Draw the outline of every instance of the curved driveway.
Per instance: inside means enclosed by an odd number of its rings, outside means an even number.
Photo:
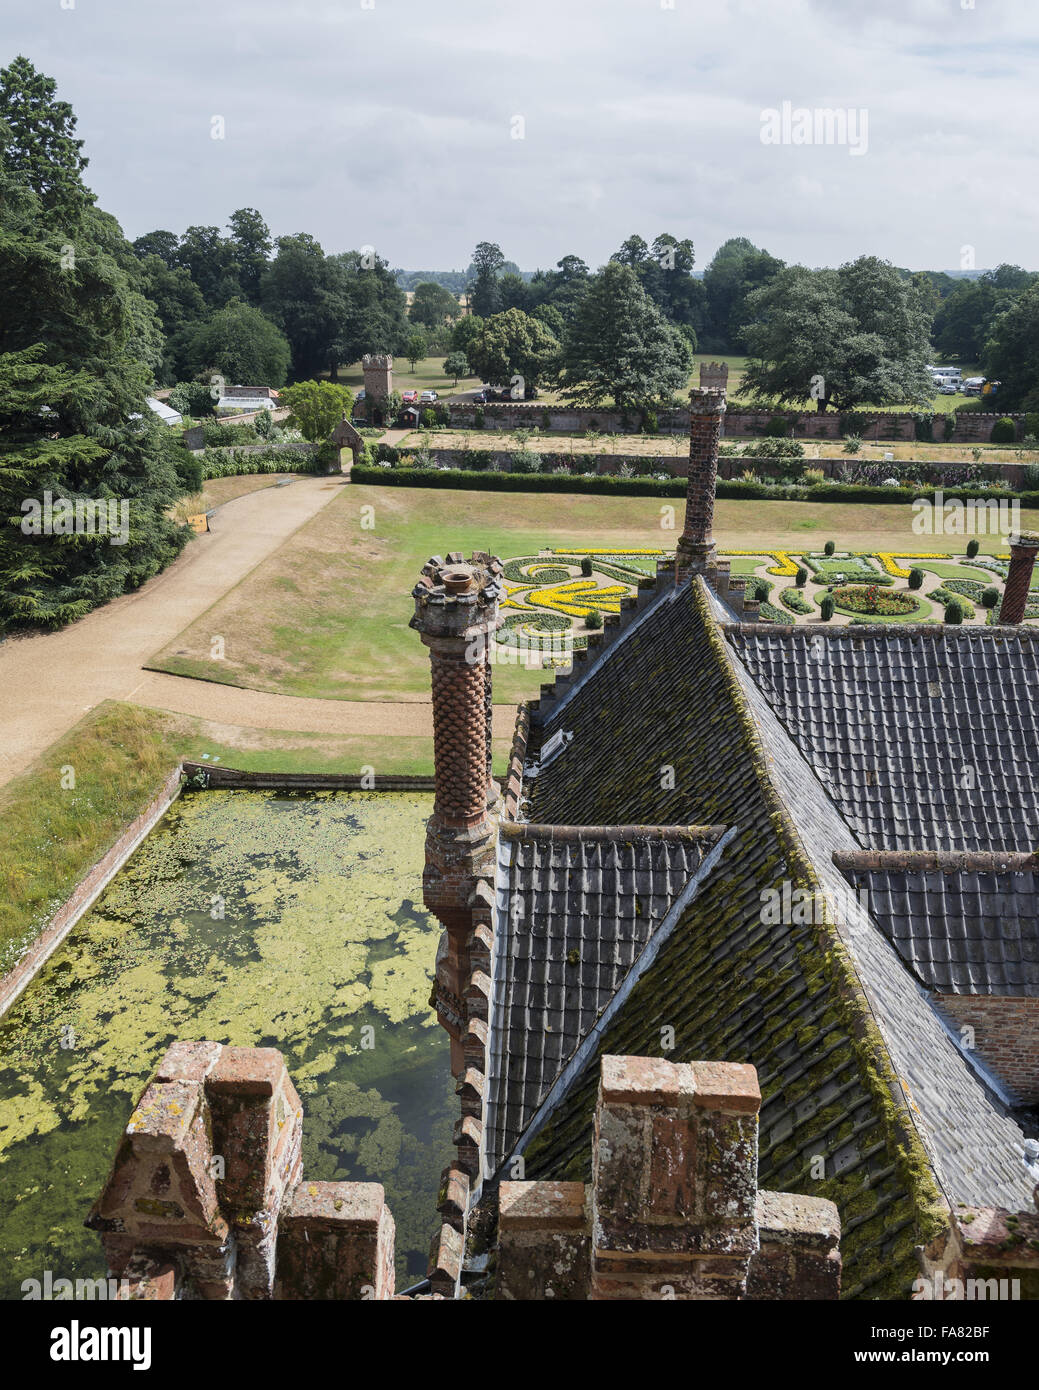
[[[224,504],[210,517],[211,531],[194,539],[172,565],[133,594],[121,596],[59,632],[10,639],[0,645],[0,786],[19,774],[88,711],[106,699],[121,700],[245,727],[350,735],[390,734],[432,736],[431,710],[429,704],[379,704],[280,696],[142,670],[143,663],[212,605],[330,501],[345,483],[334,476],[299,478],[284,488],[264,488]]]

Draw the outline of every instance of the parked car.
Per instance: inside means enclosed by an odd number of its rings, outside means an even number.
[[[428,389],[423,390],[419,399],[421,404],[434,404],[438,399],[438,393],[434,390]]]
[[[472,400],[476,404],[485,404],[488,400],[488,395],[486,391],[481,389],[473,394]]]
[[[938,387],[938,394],[947,395],[958,394],[958,387],[952,384],[945,384]]]
[[[405,404],[413,404],[417,402],[418,398],[418,394],[417,390],[407,390],[402,392],[402,402]]]

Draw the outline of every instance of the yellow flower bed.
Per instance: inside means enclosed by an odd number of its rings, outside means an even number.
[[[778,550],[736,550],[726,548],[721,554],[723,558],[729,556],[758,556],[771,559],[774,563],[767,569],[767,573],[783,577],[796,577],[798,566],[786,551]]]

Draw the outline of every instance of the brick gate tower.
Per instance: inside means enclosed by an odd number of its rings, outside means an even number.
[[[393,380],[392,376],[393,358],[386,354],[365,354],[362,359],[366,405],[380,408],[393,392]]]
[[[676,567],[676,581],[681,581],[692,572],[703,573],[709,565],[716,564],[717,554],[712,535],[712,530],[721,425],[726,408],[725,392],[717,389],[692,389],[690,393],[690,434],[689,465],[684,530],[677,544]]]
[[[445,929],[438,952],[434,996],[438,1015],[452,1037],[452,1054],[460,1069],[466,1010],[462,999],[470,979],[468,942],[482,910],[476,896],[482,880],[486,897],[493,883],[499,790],[491,774],[492,645],[501,620],[498,613],[502,562],[484,552],[475,552],[467,563],[460,552],[430,559],[413,591],[416,612],[410,623],[430,650],[434,733],[435,792],[434,809],[427,828],[423,893],[425,906],[438,917]]]

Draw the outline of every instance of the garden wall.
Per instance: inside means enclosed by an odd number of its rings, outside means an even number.
[[[641,423],[640,411],[623,412],[591,408],[528,403],[489,403],[481,408],[470,401],[447,401],[452,428],[475,429],[476,411],[482,409],[485,430],[541,429],[556,432],[584,431],[591,428],[607,433],[637,433]],[[729,438],[760,437],[777,415],[785,420],[792,437],[836,439],[840,437],[840,414],[833,412],[776,412],[751,410],[730,406],[723,419],[723,434]],[[972,412],[953,413],[954,429],[947,439],[944,425],[949,416],[943,413],[932,416],[931,435],[932,442],[970,443],[988,442],[997,419],[1008,418],[1015,420],[1019,440],[1024,434],[1024,415]],[[915,441],[917,418],[912,412],[879,412],[871,416],[864,410],[867,420],[857,432],[865,440]],[[659,410],[656,421],[660,433],[687,433],[689,426],[688,408]]]
[[[542,465],[542,473],[552,474],[557,467],[566,466],[575,477],[589,471],[601,476],[618,476],[625,465],[634,469],[636,476],[666,475],[676,478],[688,477],[688,457],[684,454],[676,456],[637,455],[619,453],[573,454],[536,449]],[[842,469],[863,467],[865,461],[855,458],[787,460],[777,458],[723,457],[719,459],[719,478],[738,481],[747,470],[759,477],[781,479],[805,468],[820,471],[827,479],[842,482]],[[964,470],[973,467],[962,463],[919,459],[911,464],[870,461],[871,471],[885,475],[905,476],[910,471],[915,476],[934,479],[928,486],[942,486],[941,475],[948,474],[948,486],[962,486]],[[490,458],[492,471],[512,472],[514,451],[438,449],[432,446],[428,451],[435,463],[454,469],[472,469],[474,451]],[[1024,485],[1027,464],[980,465],[975,471],[991,481],[1005,481],[1015,491]]]
[[[430,487],[445,490],[476,490],[548,493],[587,493],[621,496],[685,497],[686,485],[682,478],[625,477],[543,473],[532,474],[410,467],[406,468],[367,464],[354,467],[350,479],[357,484],[397,487]],[[717,483],[718,498],[911,505],[921,493],[913,488],[827,482],[814,485],[797,484],[781,485],[722,479]],[[947,498],[1006,501],[1018,498],[1024,507],[1039,509],[1039,492],[991,492],[969,484],[947,485]]]
[[[179,795],[181,786],[181,769],[179,764],[168,776],[159,792],[142,812],[132,821],[109,849],[77,884],[68,898],[53,916],[21,960],[0,981],[0,1015],[5,1013],[103,891]]]

